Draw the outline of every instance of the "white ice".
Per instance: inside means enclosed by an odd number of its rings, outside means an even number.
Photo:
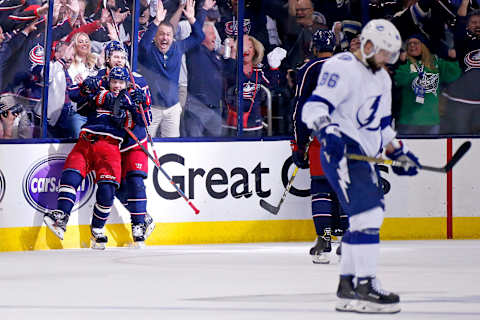
[[[382,241],[379,276],[384,288],[400,294],[402,311],[395,315],[363,315],[334,312],[335,295],[338,278],[338,264],[313,265],[308,254],[311,243],[281,243],[169,246],[148,247],[144,249],[120,248],[108,248],[104,251],[95,251],[90,249],[0,253],[0,320],[81,319],[117,320],[158,319],[271,319],[275,320],[292,319],[456,319],[480,319],[480,240],[446,240],[442,241]]]

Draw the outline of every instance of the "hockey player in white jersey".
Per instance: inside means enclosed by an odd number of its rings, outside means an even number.
[[[401,44],[400,34],[393,24],[383,19],[375,19],[367,23],[361,33],[361,48],[353,53],[341,53],[325,62],[315,90],[303,108],[302,119],[308,127],[312,129],[322,145],[320,157],[327,178],[337,194],[343,208],[348,215],[350,226],[342,240],[342,256],[340,266],[340,278],[337,294],[339,300],[336,306],[336,311],[347,311],[365,313],[395,313],[400,311],[399,295],[382,290],[376,277],[379,252],[379,232],[384,216],[384,200],[378,170],[375,166],[367,162],[346,159],[345,154],[350,153],[377,157],[385,149],[387,158],[406,161],[406,166],[391,168],[398,175],[415,175],[420,165],[417,158],[399,141],[395,139],[396,134],[391,125],[391,80],[384,67],[386,63],[393,63],[397,60]]]

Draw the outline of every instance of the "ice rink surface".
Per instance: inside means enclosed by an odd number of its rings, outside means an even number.
[[[379,277],[385,289],[400,293],[402,312],[394,315],[367,315],[339,313],[334,311],[335,295],[338,277],[338,264],[313,265],[308,254],[311,243],[281,243],[169,246],[148,247],[144,249],[122,248],[108,248],[104,252],[87,249],[0,253],[0,319],[28,319],[32,320],[49,319],[126,319],[130,320],[145,319],[272,319],[276,320],[291,319],[436,319],[480,319],[480,241],[468,240],[439,241],[382,241],[379,271]]]

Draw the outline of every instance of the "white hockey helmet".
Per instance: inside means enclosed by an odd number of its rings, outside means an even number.
[[[381,50],[385,50],[386,52],[390,53],[390,57],[388,63],[392,64],[396,62],[399,56],[399,52],[402,42],[400,34],[396,27],[389,21],[384,19],[371,19],[364,27],[361,32],[360,37],[361,44],[360,48],[362,56],[364,60],[368,59]],[[374,50],[367,56],[364,51],[364,47],[367,41],[371,41],[374,46]]]

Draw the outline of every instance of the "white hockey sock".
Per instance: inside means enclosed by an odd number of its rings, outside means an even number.
[[[377,264],[379,255],[380,247],[379,243],[374,244],[368,244],[350,245],[355,266],[355,273],[356,277],[366,277],[375,276],[377,271]]]
[[[355,275],[355,268],[354,259],[352,251],[352,245],[344,242],[342,242],[342,252],[340,260],[340,274],[343,275]]]

